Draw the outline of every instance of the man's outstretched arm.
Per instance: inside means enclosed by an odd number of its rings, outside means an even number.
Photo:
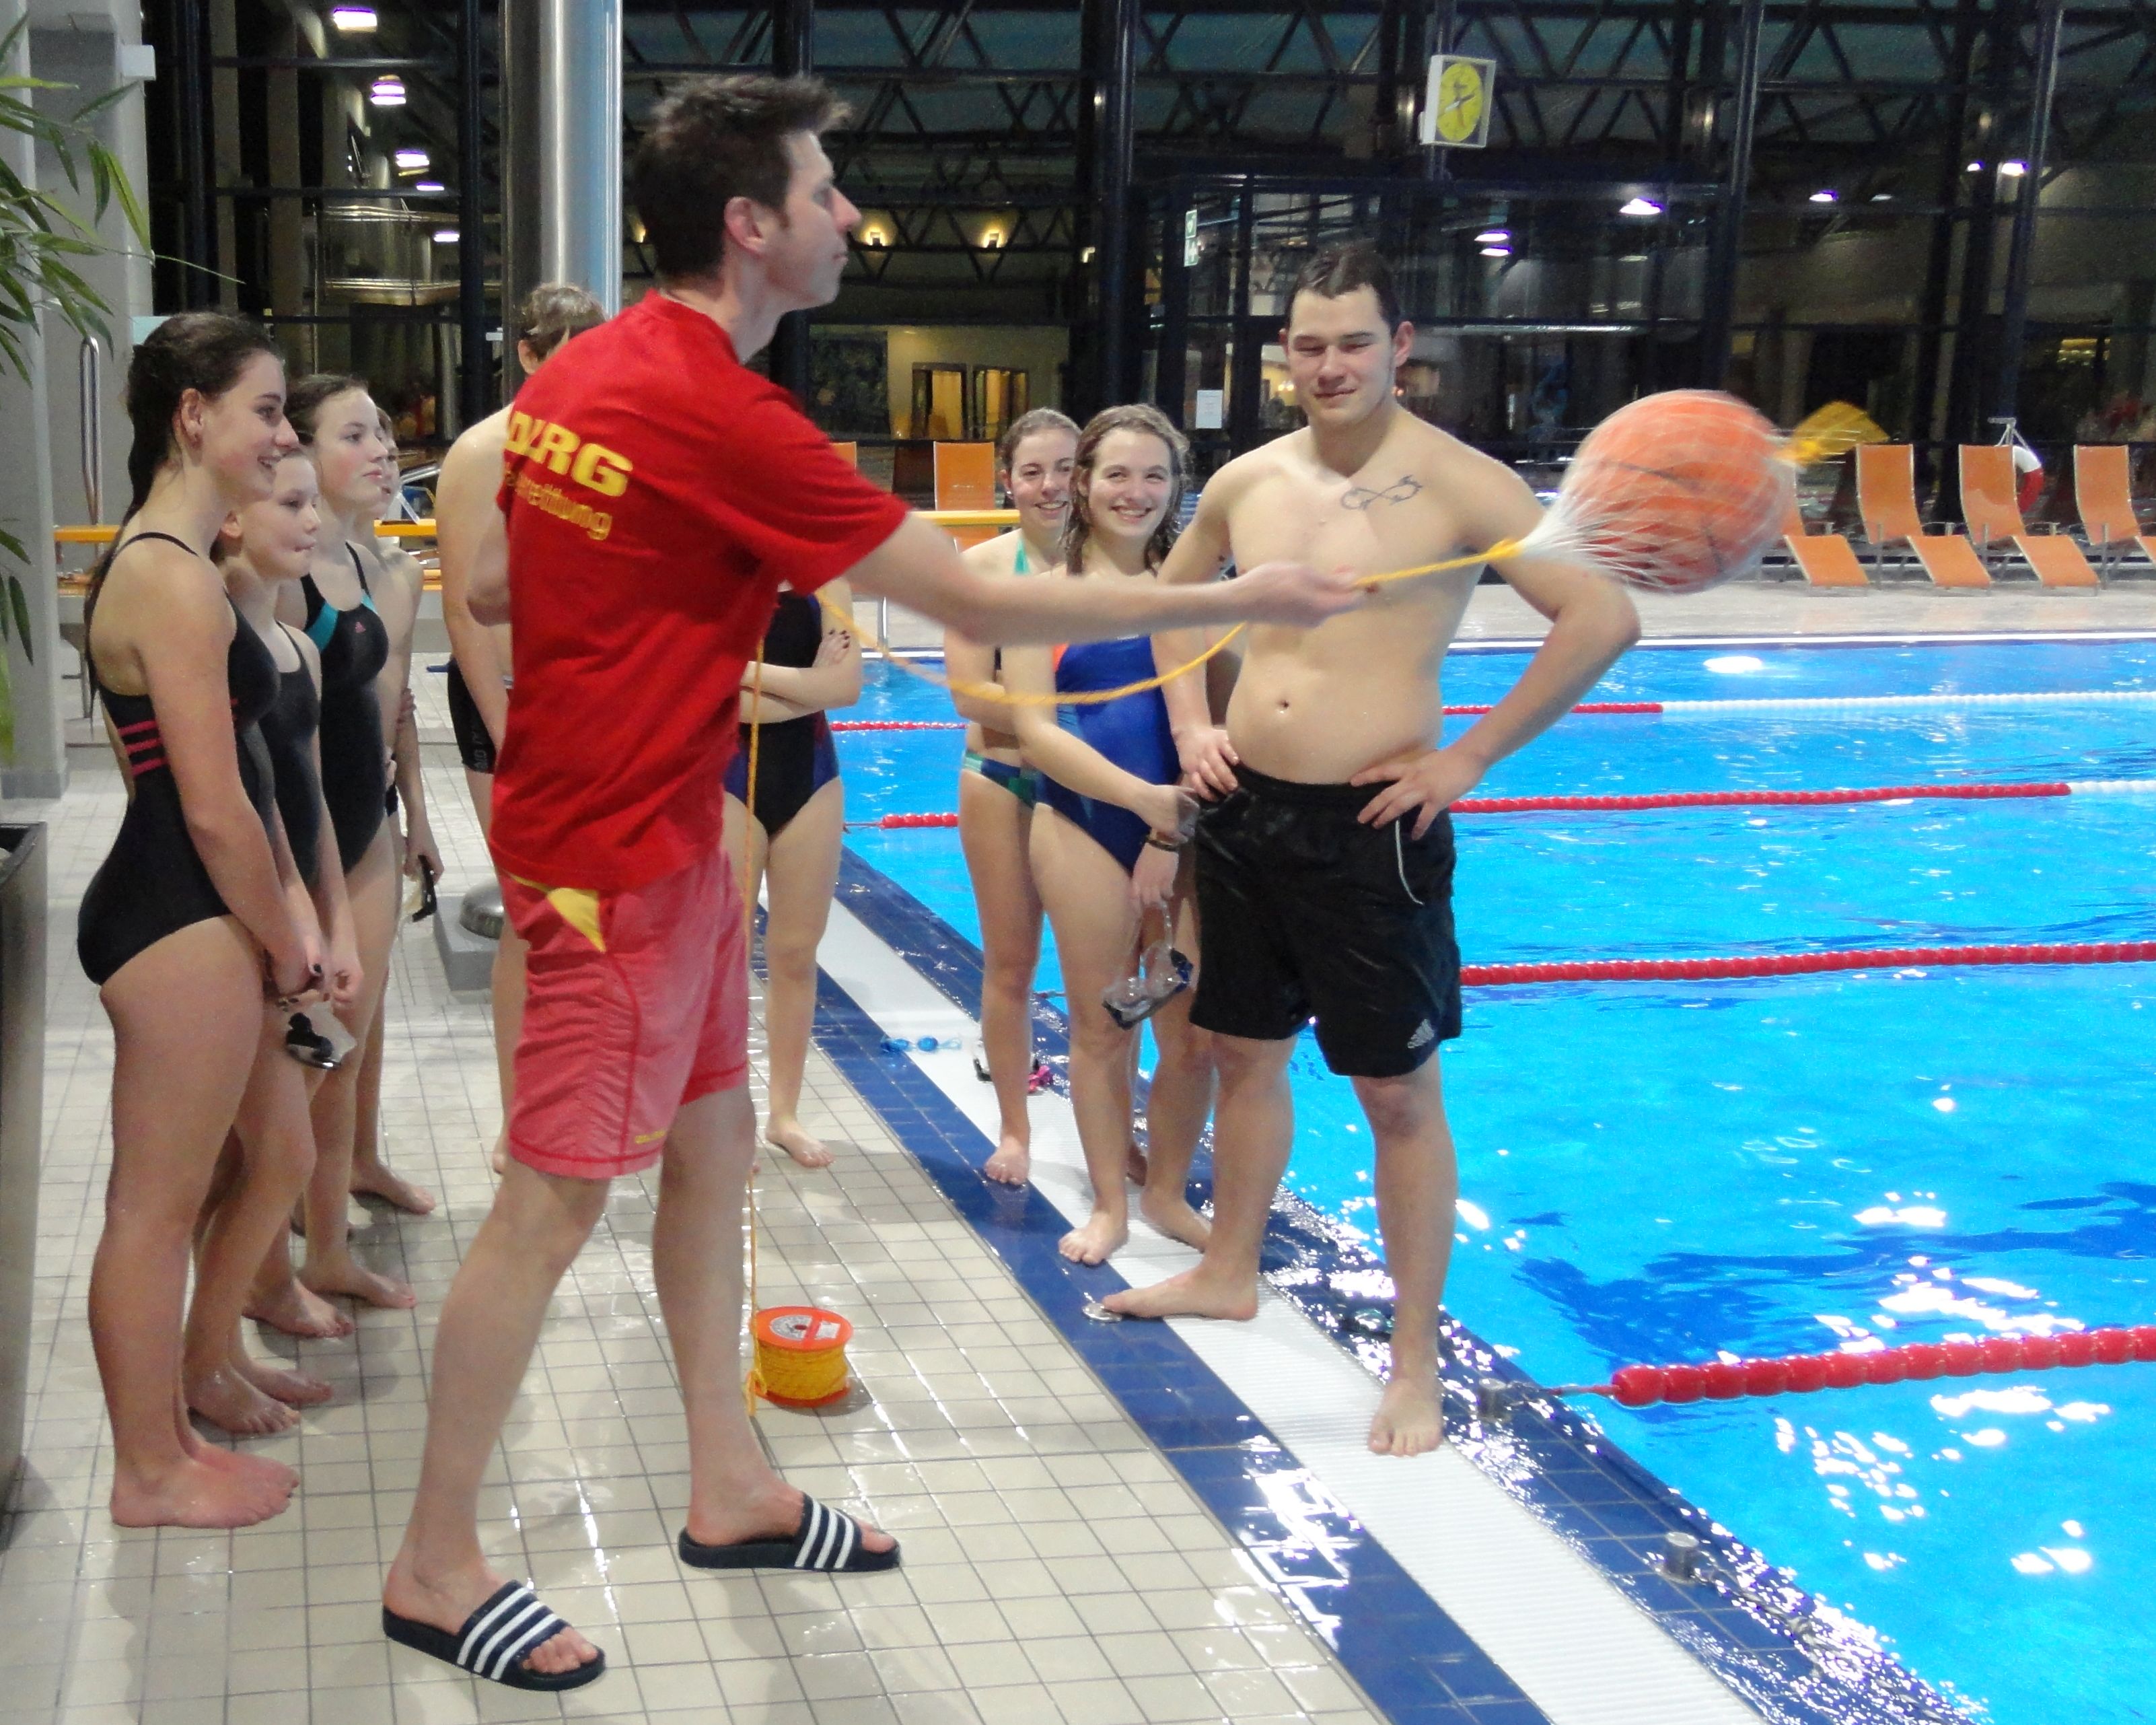
[[[1261,566],[1227,582],[1178,587],[1137,583],[1029,579],[984,574],[967,566],[943,529],[911,515],[882,544],[848,572],[855,590],[890,598],[979,641],[999,644],[1050,644],[1113,639],[1182,628],[1253,620],[1306,629],[1360,604],[1364,598],[1347,574],[1322,572],[1305,565],[1281,562]]]

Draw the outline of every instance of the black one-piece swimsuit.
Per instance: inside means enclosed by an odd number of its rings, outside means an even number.
[[[311,576],[302,577],[307,634],[319,649],[321,664],[320,737],[322,790],[335,831],[341,865],[348,873],[367,853],[385,817],[388,778],[382,720],[374,683],[389,658],[388,632],[368,591],[358,551],[348,547],[362,587],[361,604],[342,612],[329,606]]]
[[[149,696],[104,690],[100,694],[126,758],[132,793],[119,834],[85,893],[78,915],[77,953],[89,978],[100,987],[133,957],[182,927],[229,914],[192,839]],[[240,777],[248,797],[270,831],[275,802],[274,773],[259,722],[277,701],[280,678],[272,655],[234,608],[234,633],[228,654],[228,678]],[[116,557],[138,540],[159,538],[194,551],[174,536],[147,531],[135,535],[115,552]]]

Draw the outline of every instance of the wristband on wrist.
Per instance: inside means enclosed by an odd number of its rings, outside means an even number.
[[[1148,831],[1144,842],[1147,846],[1173,854],[1178,854],[1189,848],[1191,839],[1180,836],[1172,839],[1164,839],[1157,834]]]

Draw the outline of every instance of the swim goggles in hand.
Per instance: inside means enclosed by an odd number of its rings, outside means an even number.
[[[1102,1005],[1120,1028],[1132,1029],[1162,1008],[1168,1001],[1192,985],[1193,967],[1190,959],[1163,938],[1145,949],[1137,973],[1112,984],[1101,996]]]

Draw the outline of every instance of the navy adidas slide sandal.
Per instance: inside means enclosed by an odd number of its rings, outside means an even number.
[[[731,1544],[707,1545],[692,1539],[685,1527],[679,1538],[679,1553],[682,1561],[694,1567],[710,1569],[770,1568],[829,1573],[865,1573],[899,1568],[901,1550],[896,1544],[884,1553],[870,1552],[860,1543],[859,1525],[850,1517],[829,1509],[805,1494],[801,1523],[794,1537],[751,1540]]]
[[[388,1639],[511,1689],[550,1692],[575,1689],[596,1680],[606,1668],[603,1651],[587,1664],[558,1673],[537,1673],[521,1663],[525,1656],[569,1625],[545,1606],[526,1584],[510,1581],[480,1605],[458,1631],[449,1632],[382,1609],[382,1629]]]

